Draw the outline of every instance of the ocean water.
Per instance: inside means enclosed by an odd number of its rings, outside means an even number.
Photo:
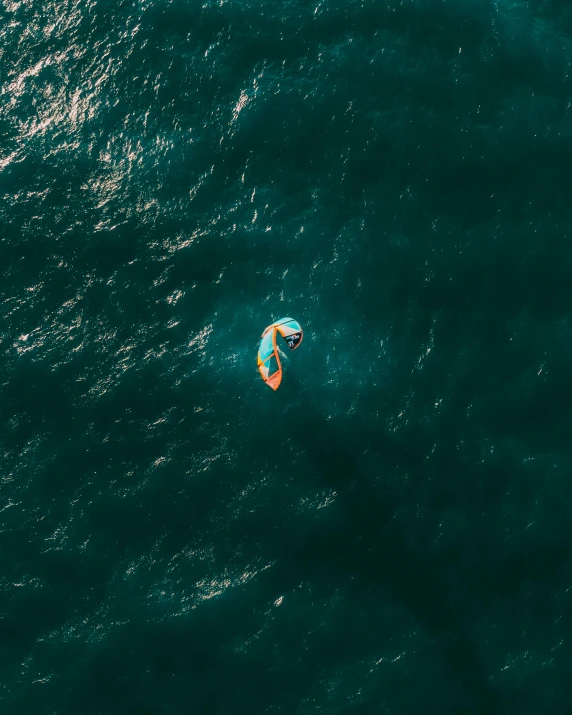
[[[225,0],[209,1],[4,0],[0,5],[0,418],[0,706],[5,715],[167,715],[190,714],[562,715],[572,712],[571,403],[572,9],[564,0]],[[256,374],[256,343],[266,325],[287,314],[305,326],[304,344],[289,357],[282,386],[273,394]]]

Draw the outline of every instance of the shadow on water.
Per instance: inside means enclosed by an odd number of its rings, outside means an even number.
[[[504,697],[491,686],[474,642],[463,626],[461,617],[450,604],[438,566],[432,567],[431,558],[421,544],[418,549],[408,541],[407,535],[394,518],[399,504],[389,491],[374,482],[379,473],[373,464],[398,463],[407,463],[406,447],[386,436],[361,425],[350,432],[359,435],[359,446],[348,430],[338,427],[321,412],[314,399],[289,375],[289,390],[300,394],[299,409],[287,411],[285,429],[322,485],[336,492],[336,501],[341,513],[341,529],[339,521],[326,527],[321,523],[290,541],[280,560],[280,567],[267,577],[281,582],[271,584],[284,590],[318,572],[334,582],[349,577],[354,588],[373,597],[389,594],[413,616],[440,650],[445,665],[456,685],[463,693],[463,712],[500,714],[508,712]],[[367,440],[370,446],[369,460],[364,460],[362,454]],[[382,645],[369,638],[371,650]],[[359,651],[359,658],[377,655]]]

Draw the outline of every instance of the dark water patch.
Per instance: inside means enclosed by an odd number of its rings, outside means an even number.
[[[0,150],[2,326],[0,529],[4,562],[0,626],[3,697],[8,711],[98,713],[216,712],[563,713],[568,706],[569,519],[568,364],[569,347],[568,90],[569,42],[565,6],[554,2],[440,2],[204,3],[6,5],[1,34]],[[288,313],[301,320],[306,332],[302,348],[285,359],[284,383],[275,395],[261,383],[255,365],[257,338],[268,323]]]

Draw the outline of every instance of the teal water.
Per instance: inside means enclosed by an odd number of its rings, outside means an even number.
[[[416,714],[565,715],[572,710],[571,412],[571,293],[572,11],[561,0],[380,0],[140,2],[4,1],[0,8],[0,213],[1,279],[0,700],[3,714],[38,715]],[[282,387],[274,394],[256,375],[256,343],[265,326],[283,315],[295,316],[305,328],[304,343],[288,361]]]

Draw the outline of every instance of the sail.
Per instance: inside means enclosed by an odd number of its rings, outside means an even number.
[[[284,339],[291,350],[296,349],[301,343],[303,336],[303,332],[299,323],[291,318],[283,318],[269,326],[265,330],[261,338],[258,351],[258,369],[262,378],[272,389],[277,390],[282,380],[282,367],[276,341],[278,334]]]

